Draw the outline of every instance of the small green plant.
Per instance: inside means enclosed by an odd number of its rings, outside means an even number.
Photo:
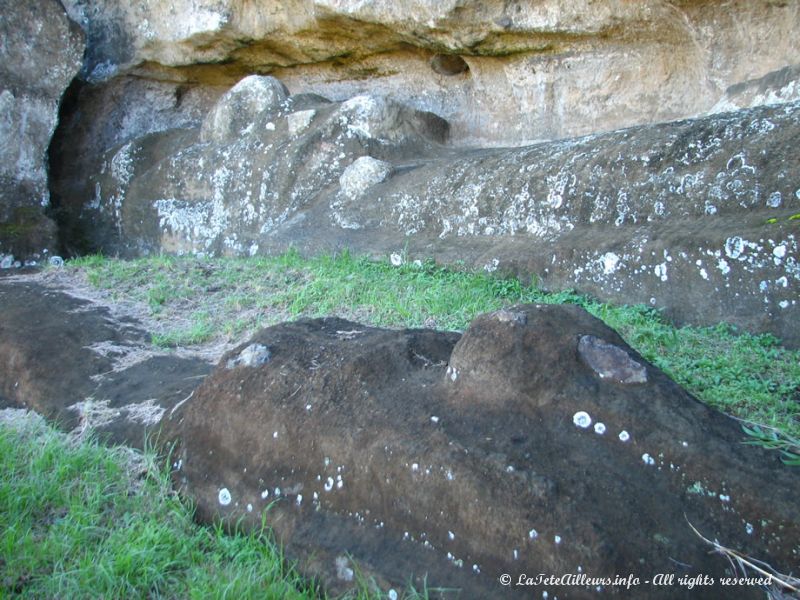
[[[787,465],[794,466],[800,466],[800,440],[793,437],[776,429],[758,425],[754,425],[750,426],[742,425],[742,430],[751,438],[743,443],[758,446],[768,450],[776,450],[780,452],[782,462]]]

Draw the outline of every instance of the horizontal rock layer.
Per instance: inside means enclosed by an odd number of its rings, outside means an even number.
[[[128,74],[156,80],[230,86],[246,74],[272,74],[282,79],[294,93],[315,92],[339,100],[363,93],[385,93],[420,110],[432,111],[452,122],[454,138],[460,143],[500,145],[571,136],[695,115],[733,105],[741,107],[772,100],[786,101],[800,98],[795,74],[783,82],[770,75],[800,64],[800,44],[794,34],[800,24],[800,8],[793,2],[738,0],[734,2],[592,1],[546,0],[542,2],[408,0],[372,2],[356,0],[307,0],[252,2],[236,0],[89,4],[82,0],[66,0],[68,13],[87,30],[88,50],[83,77],[97,83]],[[742,87],[766,84],[769,90],[742,94]],[[443,67],[449,60],[460,67]]]

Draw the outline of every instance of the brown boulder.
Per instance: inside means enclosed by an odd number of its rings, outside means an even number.
[[[171,438],[179,440],[177,478],[197,504],[200,517],[259,526],[263,512],[288,552],[307,573],[320,576],[334,592],[351,586],[355,571],[372,578],[384,590],[403,590],[410,580],[418,587],[461,589],[461,598],[484,598],[516,593],[576,598],[596,596],[596,584],[517,586],[520,574],[641,578],[635,589],[605,584],[607,593],[653,598],[685,597],[687,587],[652,585],[656,573],[714,577],[717,585],[692,589],[693,597],[717,598],[728,592],[717,584],[729,568],[690,528],[788,571],[796,563],[800,530],[796,507],[800,477],[763,450],[743,445],[740,424],[698,402],[629,348],[617,334],[578,307],[525,305],[477,317],[464,335],[420,330],[382,330],[338,319],[303,320],[267,328],[227,355],[191,398],[165,422]],[[737,598],[762,597],[759,588],[738,587]],[[500,585],[503,573],[512,576],[512,586]]]

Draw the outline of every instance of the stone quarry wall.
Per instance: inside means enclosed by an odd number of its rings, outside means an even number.
[[[755,331],[770,331],[792,345],[799,343],[798,314],[800,195],[798,134],[800,130],[800,103],[783,104],[512,149],[464,150],[447,146],[448,122],[379,96],[363,95],[338,103],[310,94],[293,95],[274,77],[250,76],[225,93],[196,127],[156,132],[118,144],[90,164],[78,153],[63,165],[64,206],[70,205],[71,225],[90,249],[128,256],[159,253],[244,256],[302,248],[305,253],[333,252],[343,248],[398,260],[435,260],[528,277],[534,275],[550,289],[574,288],[614,302],[641,303],[664,308],[675,321],[711,324],[724,321]]]
[[[47,171],[47,148],[56,125],[60,98],[69,83],[80,69],[83,50],[83,37],[78,27],[71,23],[59,3],[54,0],[27,0],[23,2],[0,0],[0,131],[0,260],[5,268],[19,261],[36,260],[56,248],[55,224],[43,214],[50,201]]]
[[[83,78],[99,84],[127,74],[180,84],[231,85],[246,74],[273,74],[282,80],[293,93],[313,91],[339,101],[365,92],[386,94],[417,109],[434,112],[451,122],[453,140],[460,144],[513,145],[657,122],[772,101],[800,99],[796,68],[800,61],[800,4],[768,0],[708,1],[703,2],[647,0],[641,2],[549,0],[536,3],[504,0],[404,0],[400,1],[320,0],[267,1],[223,0],[95,4],[80,0],[65,0],[70,16],[84,26],[90,43]]]
[[[293,245],[325,251],[346,247],[383,256],[405,249],[409,255],[538,277],[546,287],[574,287],[606,299],[665,307],[676,320],[709,323],[725,320],[796,343],[797,227],[797,154],[790,139],[797,133],[800,3],[769,0],[684,2],[605,0],[601,2],[549,0],[538,2],[296,0],[289,2],[222,0],[126,3],[65,0],[66,11],[85,30],[87,48],[80,74],[62,102],[61,123],[50,146],[50,190],[64,250],[72,255],[93,249],[126,256],[160,252],[244,255],[278,251]],[[584,134],[588,138],[524,147],[531,141],[563,139]],[[686,117],[705,117],[693,124],[653,125]],[[64,75],[52,88],[60,94],[69,78]],[[646,128],[608,133],[629,125]]]

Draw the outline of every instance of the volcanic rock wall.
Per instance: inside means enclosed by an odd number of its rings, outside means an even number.
[[[61,95],[80,68],[83,49],[83,40],[80,30],[70,22],[59,3],[53,0],[33,0],[22,2],[0,0],[0,122],[0,258],[5,267],[12,266],[16,260],[35,259],[56,248],[55,226],[42,212],[50,203],[48,184],[46,152],[56,125]]]
[[[650,126],[515,149],[459,150],[445,145],[448,129],[445,120],[381,97],[365,95],[337,103],[309,94],[292,95],[273,77],[250,76],[224,94],[198,127],[153,133],[115,146],[99,159],[90,175],[65,178],[72,188],[71,224],[94,249],[129,256],[159,253],[247,256],[298,247],[309,253],[348,249],[397,260],[437,260],[528,277],[535,274],[543,285],[554,289],[575,288],[615,302],[642,303],[663,308],[676,320],[713,324],[722,320],[756,331],[770,331],[792,344],[798,343],[798,213],[800,209],[799,152],[795,141],[800,130],[800,103],[750,109],[681,122]],[[85,174],[80,155],[65,172]]]
[[[418,109],[434,112],[451,122],[454,141],[484,145],[513,145],[674,119],[726,108],[747,106],[771,96],[784,101],[799,98],[795,74],[786,81],[773,80],[769,93],[742,95],[742,87],[757,86],[785,68],[800,65],[800,42],[795,34],[800,24],[800,6],[795,2],[756,1],[710,2],[647,0],[642,2],[549,0],[534,3],[515,0],[457,1],[404,0],[400,1],[314,0],[270,1],[218,0],[99,4],[78,0],[66,0],[67,11],[87,30],[89,49],[83,75],[87,80],[100,83],[125,74],[176,83],[230,86],[246,74],[272,74],[284,81],[292,92],[313,91],[339,101],[365,92],[387,94]]]
[[[88,45],[81,74],[64,99],[60,126],[50,148],[51,187],[63,248],[71,254],[92,250],[129,255],[158,252],[247,255],[299,245],[323,251],[344,247],[382,255],[406,248],[417,256],[539,277],[548,287],[575,287],[613,300],[665,306],[676,319],[703,322],[726,320],[795,341],[796,279],[797,155],[788,139],[796,132],[800,46],[800,5],[795,2],[544,1],[538,2],[296,0],[289,2],[226,0],[127,3],[66,0],[67,12],[85,31]],[[640,130],[514,151],[485,148],[562,138],[776,103],[787,107]]]

